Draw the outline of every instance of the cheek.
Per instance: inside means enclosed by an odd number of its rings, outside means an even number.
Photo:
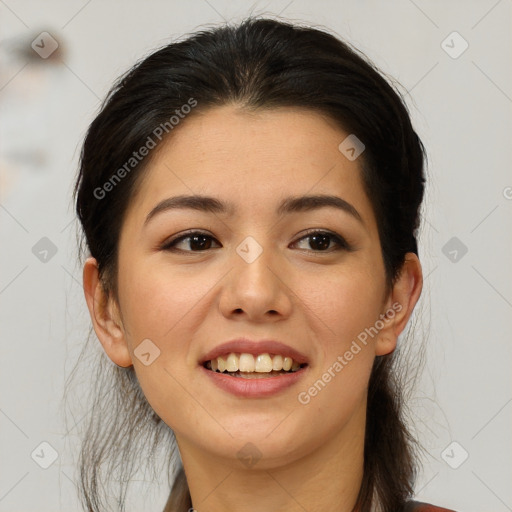
[[[211,303],[208,292],[213,289],[220,277],[211,272],[198,274],[197,270],[171,269],[167,266],[155,264],[143,266],[134,264],[132,268],[137,269],[120,275],[119,292],[123,299],[121,306],[126,327],[125,332],[136,374],[145,395],[152,407],[173,428],[173,417],[187,417],[194,408],[194,402],[185,391],[190,385],[191,372],[197,363],[190,358],[191,344],[194,340],[194,336],[211,309]],[[143,359],[138,357],[143,346],[149,347],[151,364],[145,365]],[[172,403],[172,418],[166,417]]]
[[[123,284],[123,289],[120,293],[124,300],[122,304],[123,315],[127,323],[125,332],[137,378],[144,394],[149,403],[158,416],[170,427],[178,433],[182,432],[182,418],[195,418],[197,405],[187,391],[190,386],[190,365],[186,364],[192,339],[198,323],[196,319],[205,313],[208,289],[214,284],[196,279],[192,275],[182,276],[153,266],[142,272],[131,272]],[[150,352],[149,365],[139,354]]]
[[[310,399],[316,403],[316,407],[325,408],[324,413],[338,418],[347,414],[364,398],[375,355],[374,345],[376,337],[375,323],[379,318],[383,282],[382,278],[369,272],[367,267],[354,265],[350,269],[344,268],[336,272],[330,272],[328,279],[316,279],[314,287],[309,279],[302,280],[301,293],[307,306],[309,322],[315,335],[318,352],[318,364],[314,368],[303,396],[305,402]]]
[[[125,274],[124,288],[120,293],[123,299],[122,307],[126,317],[131,338],[131,342],[136,344],[139,338],[152,336],[166,346],[172,343],[178,331],[186,325],[191,330],[190,322],[194,317],[202,302],[206,302],[208,291],[215,285],[215,280],[212,275],[199,279],[195,273],[171,271],[158,265],[148,265],[144,268],[141,264],[138,270]],[[187,335],[182,341],[188,340]]]
[[[367,267],[355,265],[341,268],[336,272],[332,268],[322,277],[317,276],[308,278],[303,276],[296,284],[301,286],[299,294],[313,314],[322,321],[317,325],[325,332],[330,334],[323,339],[329,341],[328,347],[334,346],[341,349],[348,343],[366,329],[374,325],[379,316],[384,283],[382,276],[369,272]]]

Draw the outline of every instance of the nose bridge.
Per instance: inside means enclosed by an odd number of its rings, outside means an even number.
[[[286,288],[282,282],[275,267],[276,260],[271,248],[272,243],[267,236],[255,234],[246,236],[236,247],[233,262],[234,268],[229,283],[229,291],[225,296],[224,304],[227,308],[227,312],[242,310],[251,317],[256,317],[270,311],[275,311],[285,315],[290,309],[290,302],[286,292]]]
[[[271,269],[273,259],[272,251],[268,238],[261,235],[247,235],[236,247],[235,252],[236,252],[235,263],[237,279],[242,280],[245,286],[263,286],[267,288],[267,292],[272,286],[272,281],[275,276]],[[261,244],[257,239],[261,240]]]

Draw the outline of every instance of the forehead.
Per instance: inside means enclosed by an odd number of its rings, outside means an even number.
[[[240,214],[244,211],[264,216],[275,212],[276,206],[285,197],[309,194],[335,194],[352,203],[367,223],[371,223],[371,207],[364,192],[361,177],[360,160],[349,160],[339,149],[340,144],[349,134],[335,124],[333,120],[310,110],[291,108],[282,108],[249,112],[234,106],[222,106],[195,113],[158,145],[157,152],[145,171],[145,175],[130,210],[144,216],[160,201],[173,195],[198,194],[214,196],[235,206],[230,215]]]

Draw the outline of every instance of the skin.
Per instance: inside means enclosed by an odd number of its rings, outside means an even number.
[[[422,270],[417,256],[408,252],[401,275],[391,291],[386,293],[384,267],[375,216],[360,179],[360,160],[349,161],[337,148],[348,134],[331,121],[312,111],[288,108],[248,114],[231,104],[191,116],[160,146],[124,219],[119,243],[118,302],[106,295],[99,282],[95,258],[86,260],[83,274],[85,295],[96,333],[110,359],[123,368],[133,365],[144,394],[158,415],[172,428],[176,436],[195,509],[201,511],[294,512],[329,510],[352,511],[362,478],[367,383],[375,356],[392,353],[422,291]],[[238,398],[218,388],[197,368],[200,356],[222,342],[240,336],[277,339],[294,347],[309,357],[309,373],[299,383],[269,398]],[[403,306],[335,377],[306,405],[297,400],[298,393],[306,390],[349,349],[353,340],[395,303]],[[209,195],[235,203],[236,213],[228,215],[173,209],[157,215],[144,227],[144,218],[160,200],[177,195],[193,193]],[[354,205],[365,224],[345,212],[329,207],[277,217],[275,209],[282,198],[307,194],[334,194]],[[213,237],[210,249],[192,252],[189,239],[179,242],[180,254],[158,248],[167,240],[193,227]],[[333,238],[328,249],[320,250],[304,232],[312,228],[328,230],[346,239],[356,250],[338,250]],[[264,250],[256,260],[248,264],[235,250],[246,236],[252,236]],[[133,352],[147,337],[160,349],[160,355],[146,367]],[[261,456],[251,467],[244,464],[236,454],[248,441],[257,447]]]

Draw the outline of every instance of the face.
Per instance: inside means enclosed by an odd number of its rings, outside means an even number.
[[[120,328],[116,344],[105,350],[118,365],[133,365],[145,395],[155,411],[175,432],[181,450],[194,450],[225,461],[237,461],[239,450],[251,441],[263,456],[259,465],[271,468],[312,452],[331,440],[343,443],[363,436],[368,381],[375,356],[393,351],[397,333],[389,312],[399,314],[392,294],[386,294],[385,275],[376,221],[361,179],[360,159],[349,160],[337,147],[349,135],[330,121],[311,111],[284,108],[249,114],[230,106],[216,108],[188,118],[158,150],[126,215],[119,242],[118,277]],[[202,366],[205,355],[221,344],[237,338],[278,341],[301,354],[308,365],[291,375],[264,378],[286,380],[288,384],[265,394],[256,379],[244,381],[254,394],[240,394],[222,386],[220,380],[242,381],[241,377],[218,377]],[[226,208],[155,207],[171,197],[194,194],[213,198]],[[278,210],[283,201],[314,195],[340,198],[339,205],[307,202]]]

